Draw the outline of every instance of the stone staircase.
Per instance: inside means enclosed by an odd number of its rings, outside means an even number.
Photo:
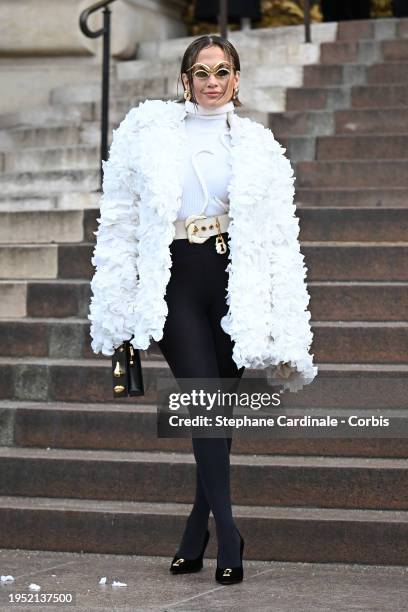
[[[155,379],[167,369],[157,345],[142,353],[146,396],[112,401],[110,359],[91,353],[87,315],[97,210],[99,87],[91,83],[86,87],[56,89],[48,107],[0,116],[0,340],[0,518],[2,525],[0,547],[158,555],[173,555],[193,499],[195,470],[190,440],[157,438]],[[302,248],[307,263],[314,339],[312,350],[320,370],[318,379],[302,392],[285,398],[285,405],[314,416],[364,413],[404,419],[407,406],[408,350],[408,165],[406,116],[408,105],[408,20],[385,20],[315,25],[312,30],[313,41],[303,65],[291,45],[303,35],[299,27],[249,32],[240,52],[249,62],[259,59],[259,71],[248,78],[254,93],[243,112],[266,123],[286,148],[295,168]],[[408,560],[408,438],[396,437],[269,438],[267,431],[249,439],[234,434],[231,461],[234,513],[247,541],[247,559],[406,565]],[[142,43],[139,61],[117,64],[112,91],[111,127],[115,126],[130,106],[147,97],[175,98],[173,70],[189,38],[157,43]],[[153,66],[148,59],[152,53],[167,60]],[[211,538],[208,555],[216,557],[216,541]],[[284,80],[278,64],[286,61]],[[270,66],[267,58],[276,58],[277,67]]]

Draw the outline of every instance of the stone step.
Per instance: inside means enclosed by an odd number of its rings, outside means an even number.
[[[60,247],[57,245],[37,245],[18,245],[0,246],[0,279],[25,279],[40,278],[45,279],[56,278],[59,274],[59,261]]]
[[[408,245],[400,243],[377,244],[373,243],[358,244],[351,242],[347,244],[318,242],[302,244],[302,249],[308,269],[308,280],[313,281],[408,281],[408,268],[407,263]]]
[[[387,62],[375,64],[367,67],[366,78],[366,84],[404,84],[408,83],[408,62],[397,61],[395,62]]]
[[[12,281],[0,281],[0,317],[59,317],[63,318],[70,317],[87,317],[91,293],[89,280],[63,280],[55,279],[51,281],[30,281],[26,280]]]
[[[3,198],[0,194],[0,213],[7,212],[14,212],[38,210],[50,210],[58,208],[58,198],[53,196],[47,198],[46,196],[22,197],[4,196]]]
[[[351,106],[354,108],[385,108],[389,107],[400,108],[408,107],[408,85],[388,84],[386,85],[379,85],[357,86],[351,88]]]
[[[82,243],[45,245],[30,244],[8,245],[0,246],[0,279],[5,280],[20,279],[24,280],[35,279],[74,279],[91,280],[95,270],[91,261],[95,243]]]
[[[279,136],[278,142],[286,149],[285,155],[293,162],[309,160],[311,161],[315,159],[316,153],[316,136],[301,135],[299,136]]]
[[[52,148],[82,145],[86,145],[99,146],[100,138],[100,123],[95,118],[90,121],[84,121],[79,125],[34,126],[26,125],[0,130],[0,151],[15,151],[24,150],[27,148]],[[122,100],[117,101],[113,100],[110,107],[125,114],[125,110],[123,106]],[[118,126],[112,122],[112,118],[110,113],[109,130],[109,140],[111,140],[112,130]],[[130,109],[131,103],[127,100]]]
[[[175,85],[177,80],[178,70],[174,70],[173,72],[165,71],[162,77],[158,78],[143,78],[142,80],[133,78],[116,81],[112,94],[112,98],[117,99],[126,98],[138,101],[148,98],[152,99],[157,98],[167,99],[175,97],[176,89]],[[179,87],[179,97],[183,92],[183,88],[181,84]],[[100,98],[95,101],[99,102]]]
[[[51,148],[81,145],[99,146],[101,129],[100,122],[93,118],[91,121],[84,121],[79,125],[31,126],[29,125],[17,127],[13,127],[0,131],[0,151],[14,151],[25,150],[25,148]],[[112,118],[110,113],[108,130],[109,136],[108,141],[111,142],[112,131],[118,127],[117,123],[112,122]],[[122,107],[122,102],[120,99],[119,104],[119,110],[124,116],[125,111]],[[113,100],[110,107],[115,109],[117,101]],[[99,109],[95,111],[95,115],[99,113]],[[129,109],[131,105],[129,102]]]
[[[67,347],[66,354],[63,359],[56,358],[0,357],[1,368],[0,377],[0,399],[21,399],[39,401],[81,401],[109,402],[113,400],[111,365],[111,358],[93,355],[93,359],[83,359],[75,358]],[[141,351],[145,392],[143,397],[122,398],[124,403],[157,403],[157,376],[168,376],[168,367],[164,360],[156,361],[144,359],[143,351]],[[69,325],[70,329],[78,335],[76,326]]]
[[[408,283],[366,283],[360,282],[338,283],[328,283],[311,282],[308,287],[311,298],[310,308],[317,320],[337,320],[396,321],[407,320]],[[64,318],[68,317],[83,318],[87,317],[91,294],[89,280],[62,280],[56,279],[51,281],[0,281],[0,318],[11,318],[27,317],[34,318]]]
[[[177,100],[176,96],[172,94],[167,94],[162,92],[157,94],[150,94],[147,96],[134,96],[128,95],[127,97],[123,96],[113,99],[110,104],[109,116],[109,120],[112,124],[113,129],[115,129],[126,115],[132,107],[137,107],[142,102],[144,102],[147,98],[151,100],[159,99],[164,101],[169,100]],[[101,110],[101,106],[100,102],[95,102],[95,118],[98,123],[97,128],[100,133]],[[84,135],[82,137],[84,140]]]
[[[316,160],[326,161],[331,160],[346,160],[350,159],[361,160],[366,160],[370,159],[379,160],[401,160],[408,159],[408,133],[406,134],[379,135],[375,134],[354,135],[348,134],[332,136],[318,137],[316,140]]]
[[[125,502],[4,496],[0,500],[0,519],[3,526],[0,536],[0,548],[69,551],[135,555],[135,541],[138,555],[173,555],[191,508],[192,504]],[[408,561],[406,542],[408,535],[408,515],[407,511],[316,508],[234,506],[233,511],[239,529],[244,533],[256,533],[257,537],[249,543],[246,558],[280,561],[321,562],[337,562],[396,565],[406,565]],[[212,535],[208,547],[208,555],[215,560],[217,552],[214,521],[212,516],[208,527]]]
[[[88,210],[59,211],[43,211],[29,212],[25,211],[0,213],[0,219],[5,230],[3,237],[4,242],[0,247],[0,279],[18,279],[25,280],[38,278],[45,279],[56,279],[58,275],[63,278],[91,278],[93,267],[91,261],[93,246],[82,240],[88,240],[92,237],[95,224],[96,208],[92,212]],[[21,239],[30,240],[31,228],[39,225],[35,231],[38,242],[42,239],[47,242],[43,244],[29,242],[14,244],[5,242],[12,240],[14,231]],[[69,240],[69,247],[67,252],[62,239]],[[73,257],[72,248],[78,249],[78,253]],[[77,243],[72,243],[72,237],[76,237]],[[60,244],[50,242],[58,239]]]
[[[146,74],[126,80],[112,81],[110,88],[110,96],[112,100],[122,97],[131,96],[137,96],[141,98],[165,94],[167,90],[167,79],[172,76],[163,76],[166,72],[166,67],[160,67],[162,75],[155,77],[146,78]],[[50,104],[55,105],[62,105],[70,103],[76,104],[79,103],[96,102],[100,103],[101,97],[101,84],[98,82],[82,85],[66,85],[57,87],[51,90],[50,95]],[[177,79],[177,72],[175,71],[175,76]]]
[[[74,104],[45,105],[34,107],[29,107],[23,110],[0,114],[0,129],[28,126],[33,127],[46,127],[71,126],[80,126],[83,121],[90,121],[95,119],[95,110],[93,102],[84,102]]]
[[[351,363],[355,362],[364,363],[404,363],[406,359],[406,352],[408,344],[408,321],[388,322],[379,321],[369,322],[356,321],[332,322],[326,321],[313,324],[313,329],[315,336],[314,345],[319,360],[332,363]]]
[[[44,147],[40,148],[34,147],[30,148],[26,148],[22,151],[10,152],[3,153],[3,170],[8,173],[29,172],[41,172],[65,170],[74,170],[99,169],[99,164],[100,148],[93,146],[77,144],[70,146],[47,148]]]
[[[394,208],[399,207],[406,208],[408,200],[408,189],[397,187],[390,187],[383,189],[374,187],[354,188],[344,187],[336,189],[324,188],[311,189],[301,188],[297,188],[295,200],[298,208],[305,207],[317,207],[322,208],[326,207],[329,202],[331,206],[340,207],[354,207],[363,208],[380,207],[385,208],[392,207]]]
[[[385,241],[402,242],[408,242],[408,208],[351,208],[337,207],[329,208],[303,207],[296,212],[300,220],[300,238],[302,242],[313,241],[362,242],[381,242]],[[298,180],[301,186],[308,187],[313,187],[316,182],[316,175],[323,174],[328,184],[337,183],[345,175],[345,182],[352,182],[356,176],[351,169],[353,162],[314,162],[302,162],[298,164]],[[372,163],[359,161],[354,164],[362,167],[361,174],[368,171],[367,165],[373,170]]]
[[[302,83],[303,67],[299,65],[271,66],[267,64],[249,65],[247,67],[248,78],[243,81],[242,86],[242,92],[240,84],[240,90],[244,99],[249,98],[247,103],[250,108],[251,92],[252,88],[265,87],[300,86]]]
[[[112,501],[132,501],[156,503],[169,499],[176,503],[188,503],[195,490],[196,463],[193,454],[157,452],[45,449],[2,447],[0,453],[2,469],[0,476],[0,496],[16,496],[88,499]],[[231,495],[235,504],[267,507],[270,502],[270,492],[274,491],[274,504],[278,507],[313,507],[385,510],[408,510],[408,489],[407,485],[408,459],[316,457],[296,456],[238,456],[231,453]],[[264,486],[258,487],[261,480]]]
[[[408,61],[408,39],[392,39],[388,40],[365,39],[347,40],[338,40],[334,42],[325,42],[320,45],[320,63],[325,64],[358,63],[365,64],[382,63],[389,62]]]
[[[27,316],[27,309],[28,305],[27,300],[27,281],[24,280],[20,281],[0,281],[0,317],[23,317]]]
[[[8,357],[0,357],[0,399],[9,400],[60,402],[79,402],[112,403],[113,399],[111,367],[111,358],[99,356],[92,359],[81,359],[33,357]],[[403,357],[400,363],[373,363],[372,359],[366,363],[319,363],[319,374],[317,379],[300,392],[285,395],[283,399],[284,405],[289,407],[362,408],[406,408],[406,390],[408,374],[408,368]],[[143,373],[145,388],[145,395],[140,397],[120,398],[122,404],[157,404],[157,377],[169,378],[169,370],[164,360],[145,360],[141,350]],[[249,369],[245,375],[261,384],[264,377],[262,371]],[[351,339],[353,327],[349,326],[347,339]],[[357,328],[357,332],[361,337],[360,331],[368,328]],[[270,392],[271,387],[264,387]],[[378,343],[382,340],[380,333]],[[376,352],[381,352],[381,346]]]
[[[88,209],[94,209],[98,207],[101,194],[96,192],[81,192],[55,193],[49,196],[32,196],[0,196],[0,214],[6,212],[17,212],[50,211],[77,210],[84,211]]]
[[[314,87],[337,86],[346,85],[350,86],[355,85],[364,85],[367,81],[367,72],[370,67],[357,63],[321,64],[304,65],[303,69],[303,85],[307,87]]]
[[[404,108],[408,106],[408,85],[363,85],[350,87],[346,85],[319,87],[290,87],[286,89],[286,111],[325,110],[332,110],[360,108],[375,108],[379,109],[394,108]]]
[[[406,356],[408,325],[406,311],[403,321],[376,320],[372,321],[333,321],[329,320],[313,322],[314,342],[313,347],[316,352],[318,361],[337,363],[404,363]],[[4,357],[8,356],[18,358],[19,354],[28,357],[45,357],[65,359],[93,359],[94,355],[91,349],[89,331],[90,322],[86,319],[75,318],[63,319],[25,317],[27,318],[0,318],[0,355]],[[377,308],[384,308],[383,303]]]
[[[268,34],[265,30],[258,29],[258,32],[262,32],[261,36],[244,36],[237,38],[236,35],[243,34],[242,32],[231,32],[231,42],[235,39],[240,41],[241,70],[250,75],[250,68],[256,65],[263,65],[267,64],[273,68],[278,66],[283,68],[287,66],[297,66],[315,62],[319,60],[319,51],[320,41],[316,39],[309,43],[305,43],[304,40],[283,41],[275,40],[273,34],[270,36],[261,37],[263,33]],[[150,71],[152,65],[146,60],[138,60],[134,63],[144,62],[144,69]],[[133,74],[130,72],[131,68],[126,68],[126,75],[131,74],[135,76],[141,73],[142,67],[138,67]],[[174,67],[174,75],[178,76],[180,68],[180,61],[173,65]],[[268,39],[267,44],[262,44],[262,40],[267,37]],[[331,41],[332,36],[328,35]]]
[[[300,241],[357,241],[361,242],[406,241],[408,234],[408,208],[394,207],[380,208],[329,207],[319,208],[302,206],[297,212],[300,222]],[[53,243],[94,242],[94,233],[97,229],[97,220],[101,212],[96,208],[84,210],[71,210],[0,212],[0,248],[9,244],[15,247],[43,243],[48,244]],[[328,162],[298,162],[299,173],[297,180],[301,182],[301,186],[310,187],[309,183],[322,167],[328,175],[328,181],[344,173],[349,177],[351,162],[340,161]],[[357,161],[355,165],[361,165],[366,172],[368,162]]]
[[[383,48],[383,41],[358,39],[356,40],[340,40],[333,42],[328,42],[320,44],[320,64],[325,65],[347,63],[371,64],[375,62],[380,62],[385,60]],[[408,41],[401,40],[402,45]]]
[[[169,62],[168,58],[164,58],[159,62],[154,60],[154,56],[151,56],[145,59],[140,59],[140,51],[138,54],[138,59],[125,61],[117,63],[117,82],[115,83],[115,87],[119,86],[122,81],[129,82],[142,79],[163,79],[170,76],[177,78],[180,68],[180,62],[172,59]]]
[[[283,113],[279,112],[268,114],[268,126],[278,140],[282,137],[295,136],[303,136],[332,135],[335,131],[335,122],[334,113],[329,111],[287,111]]]
[[[407,74],[408,62],[400,61],[393,62],[388,60],[387,62],[380,62],[369,65],[361,63],[351,63],[312,64],[303,66],[303,84],[307,87],[317,87],[346,85],[351,86],[364,85],[393,84],[397,85],[408,83],[408,76]]]
[[[311,298],[309,307],[315,319],[319,321],[333,321],[337,320],[346,321],[401,321],[408,320],[408,283],[385,283],[374,282],[370,283],[356,282],[343,283],[339,282],[310,282],[307,287]]]
[[[176,91],[172,92],[167,92],[161,89],[161,91],[144,95],[132,95],[130,92],[127,96],[122,94],[116,98],[111,98],[109,108],[109,138],[111,138],[112,130],[116,129],[131,108],[136,107],[147,99],[156,100],[154,99],[167,100],[177,100],[182,92],[179,92],[179,96],[176,95]],[[101,101],[97,100],[93,102],[93,116],[92,121],[82,123],[85,127],[87,123],[95,122],[98,134],[100,133],[100,128],[102,112]],[[88,142],[85,130],[82,130],[81,137],[82,141],[87,144],[94,144],[94,142]],[[82,104],[73,102],[73,107],[77,104]]]
[[[354,89],[344,85],[337,86],[316,87],[288,87],[286,90],[286,111],[330,110],[349,108],[351,92]]]
[[[268,126],[278,140],[285,137],[298,136],[321,136],[339,134],[373,133],[378,135],[386,134],[405,133],[403,126],[407,124],[408,114],[408,109],[402,108],[376,109],[340,109],[333,112],[316,110],[304,111],[287,111],[283,113],[269,113]]]
[[[3,197],[28,197],[61,194],[66,194],[70,192],[76,193],[80,190],[87,192],[93,191],[99,189],[99,169],[95,168],[62,170],[34,171],[7,173],[0,173],[0,190]]]
[[[402,60],[403,61],[408,61],[408,39],[396,39],[392,40],[386,40],[382,41],[381,45],[382,49],[382,53],[384,60],[393,62]]]
[[[191,452],[191,438],[166,438],[157,436],[157,409],[155,405],[135,405],[116,403],[104,404],[103,408],[98,404],[32,402],[2,400],[0,404],[2,419],[2,444],[9,446],[24,447],[136,451]],[[240,428],[233,433],[233,453],[241,455],[292,455],[317,456],[399,458],[406,459],[406,438],[402,436],[398,438],[382,437],[378,434],[364,437],[350,436],[346,438],[335,436],[319,437],[303,435],[299,437],[274,437],[272,445],[268,428],[260,428],[245,436]],[[355,413],[355,409],[329,409],[308,407],[307,414],[315,418],[330,416],[346,418]],[[405,423],[407,415],[405,408],[399,410],[370,409],[369,414],[378,417],[385,416],[393,422],[398,420]],[[290,415],[304,415],[304,410],[292,409]],[[357,415],[366,416],[362,409]]]
[[[310,188],[323,187],[335,188],[345,185],[356,187],[378,187],[383,188],[387,186],[408,187],[408,160],[381,160],[328,161],[306,161],[297,163],[296,180],[297,186]],[[394,238],[391,231],[389,240]],[[404,240],[401,236],[395,240]]]
[[[60,125],[62,126],[24,127],[16,127],[8,129],[0,130],[0,151],[11,150],[29,147],[50,147],[63,146],[63,147],[76,145],[81,142],[81,126],[77,125]]]
[[[6,244],[21,244],[28,243],[32,244],[35,239],[35,244],[42,243],[51,244],[49,243],[81,242],[89,236],[85,231],[85,218],[84,211],[80,210],[68,210],[46,211],[35,211],[0,212],[0,244],[4,246]]]
[[[367,39],[372,39],[381,40],[393,38],[406,38],[408,33],[406,18],[387,17],[365,20],[354,20],[337,22],[337,39],[342,40]]]
[[[240,116],[248,116],[256,121],[260,121],[253,111],[254,109],[257,113],[284,112],[286,107],[285,103],[286,91],[285,87],[277,85],[262,86],[256,86],[248,81],[240,85],[240,99],[245,101],[244,106],[236,109],[235,113]],[[300,73],[295,79],[295,83],[300,85],[301,81]],[[267,126],[267,121],[265,124],[262,120],[260,122]],[[246,113],[244,111],[248,109]]]
[[[397,242],[385,243],[351,243],[346,244],[337,242],[326,242],[301,243],[301,247],[308,270],[308,280],[383,281],[408,281],[408,272],[406,264],[408,252],[408,246]],[[83,244],[67,245],[13,245],[0,247],[0,280],[24,279],[86,279],[90,280],[94,272],[91,260],[94,244]]]

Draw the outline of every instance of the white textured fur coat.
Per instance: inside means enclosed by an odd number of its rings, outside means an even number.
[[[104,172],[97,240],[92,260],[96,270],[91,283],[93,295],[90,306],[92,350],[109,356],[125,340],[130,339],[135,348],[146,350],[153,340],[161,340],[168,309],[164,296],[171,272],[172,261],[169,247],[175,234],[174,222],[181,204],[183,155],[186,144],[185,105],[172,101],[148,100],[129,111],[114,134],[108,161],[102,163]],[[280,382],[285,390],[296,391],[316,377],[317,369],[309,352],[313,337],[310,325],[309,298],[306,283],[306,268],[298,240],[299,220],[295,215],[293,170],[283,147],[275,140],[271,131],[255,121],[231,113],[231,153],[232,175],[228,188],[229,198],[229,280],[226,301],[230,308],[220,322],[222,328],[234,341],[233,358],[237,366],[263,370],[269,384],[276,384],[281,362],[291,362],[290,377]]]

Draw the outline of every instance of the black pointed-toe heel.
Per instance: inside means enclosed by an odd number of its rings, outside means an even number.
[[[244,540],[240,533],[237,529],[241,540],[240,547],[240,566],[222,568],[218,566],[218,556],[217,559],[217,566],[215,576],[216,581],[222,584],[231,584],[243,581],[243,569],[242,560],[244,545]]]
[[[194,559],[186,559],[175,555],[169,569],[174,574],[192,573],[201,570],[203,566],[203,558],[208,542],[210,534],[208,528],[205,535],[204,544],[202,550],[199,556]]]

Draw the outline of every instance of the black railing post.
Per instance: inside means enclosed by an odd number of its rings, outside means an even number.
[[[102,191],[103,173],[102,161],[106,161],[108,154],[108,139],[109,117],[109,87],[110,65],[110,19],[111,11],[107,6],[116,0],[100,0],[81,12],[79,20],[80,28],[84,35],[90,38],[96,38],[102,35],[103,39],[102,79],[101,117],[100,165],[99,172],[99,191]],[[87,24],[89,16],[103,7],[103,27],[95,31],[90,30]]]
[[[311,38],[310,17],[310,1],[308,0],[304,0],[303,5],[304,3],[304,14],[305,36],[305,42],[307,43],[311,42]]]
[[[103,51],[102,74],[102,91],[101,114],[101,128],[100,169],[100,190],[102,190],[102,180],[103,176],[102,171],[102,160],[107,160],[108,152],[108,138],[109,116],[109,88],[110,66],[110,18],[111,12],[107,5],[103,12],[103,28],[104,32],[103,39]]]

